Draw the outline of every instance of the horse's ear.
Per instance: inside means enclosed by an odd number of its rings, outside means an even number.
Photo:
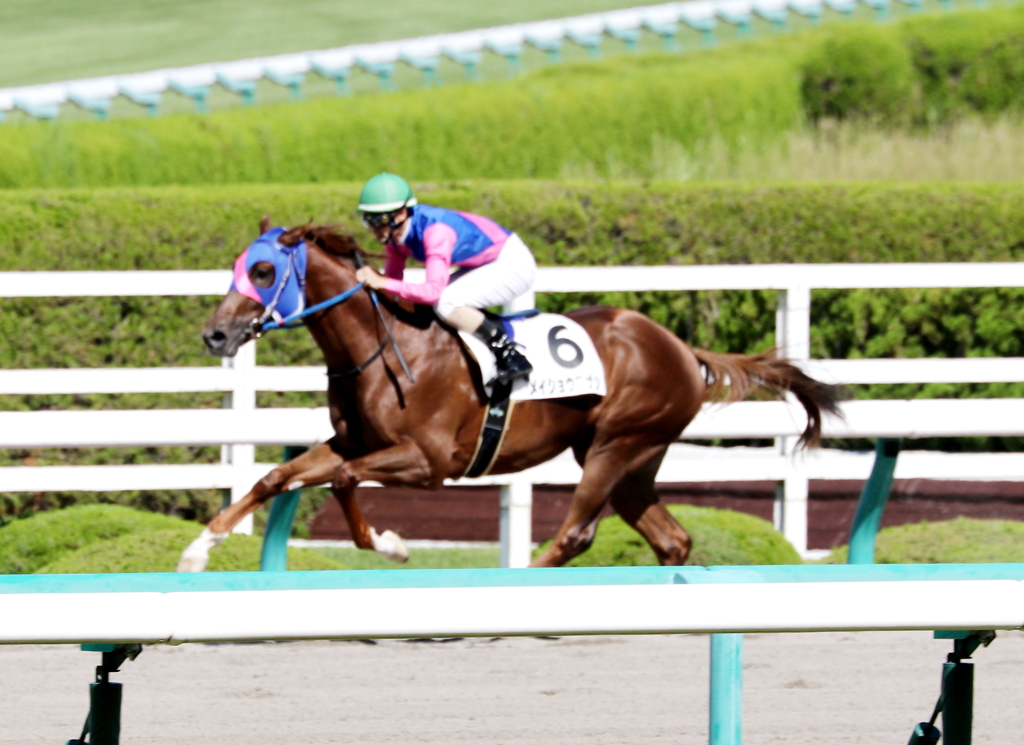
[[[269,214],[265,213],[262,217],[259,224],[260,235],[264,234],[272,228],[272,223]]]

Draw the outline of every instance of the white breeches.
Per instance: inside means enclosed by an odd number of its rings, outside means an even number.
[[[434,308],[440,319],[446,319],[455,308],[466,306],[480,309],[504,305],[532,288],[536,274],[536,263],[529,249],[514,232],[508,238],[497,258],[490,263],[477,267],[463,268],[454,273]]]

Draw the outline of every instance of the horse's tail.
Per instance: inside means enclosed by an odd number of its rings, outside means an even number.
[[[752,355],[722,354],[695,348],[691,348],[696,357],[704,366],[708,400],[720,400],[726,403],[743,400],[759,388],[765,389],[778,398],[783,398],[787,391],[795,396],[807,413],[808,423],[798,442],[798,447],[814,447],[820,443],[823,412],[842,418],[838,403],[838,392],[836,388],[812,378],[786,359],[779,357],[774,349]]]

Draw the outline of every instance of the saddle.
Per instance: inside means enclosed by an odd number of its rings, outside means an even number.
[[[503,323],[509,336],[530,360],[534,370],[527,379],[519,379],[509,383],[487,383],[494,378],[495,361],[487,346],[471,334],[459,332],[459,336],[470,356],[478,364],[488,398],[488,407],[474,456],[465,476],[477,477],[488,473],[500,449],[512,408],[516,401],[562,398],[584,395],[606,395],[606,385],[603,364],[590,337],[580,325],[567,316],[529,311],[493,317]]]

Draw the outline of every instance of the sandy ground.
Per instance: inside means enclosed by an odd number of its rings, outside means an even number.
[[[707,743],[709,641],[707,636],[508,638],[494,640],[270,643],[150,647],[112,678],[125,684],[121,743],[132,745],[167,743],[311,743],[444,743],[524,743],[608,745],[663,743],[694,745]],[[770,635],[747,635],[744,644],[744,743],[899,745],[906,742],[915,723],[928,717],[937,695],[941,665],[952,644],[920,631]],[[60,646],[0,646],[0,743],[62,743],[77,735],[87,710],[87,685],[100,655]],[[1024,633],[1002,632],[992,646],[976,653],[975,743],[1024,743]]]

